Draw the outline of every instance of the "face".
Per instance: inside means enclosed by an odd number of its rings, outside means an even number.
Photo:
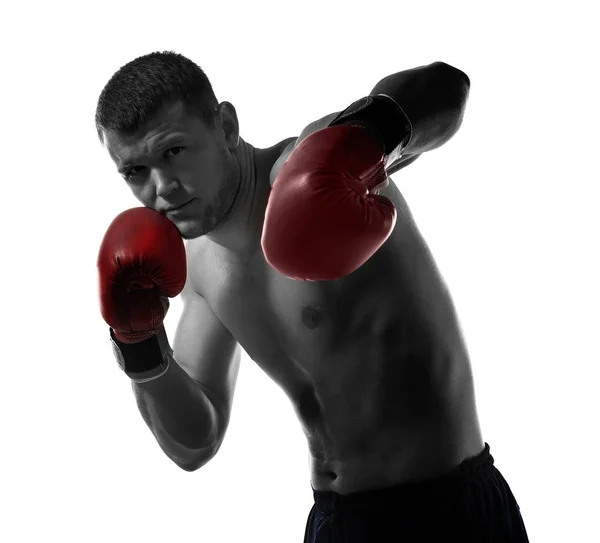
[[[215,128],[209,126],[197,116],[187,114],[181,105],[177,104],[166,108],[136,134],[126,136],[104,131],[104,143],[119,172],[123,177],[138,200],[145,206],[156,210],[173,222],[184,239],[192,239],[209,233],[225,222],[234,202],[239,184],[239,168],[234,153],[237,142],[237,126],[234,113],[233,118],[219,106]]]

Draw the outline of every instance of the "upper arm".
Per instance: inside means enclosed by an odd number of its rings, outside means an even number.
[[[174,337],[173,354],[176,361],[192,379],[198,383],[214,406],[219,416],[219,426],[218,430],[219,442],[223,439],[229,422],[235,387],[237,379],[241,355],[241,348],[229,331],[215,315],[205,299],[195,290],[188,274],[188,280],[182,293],[183,311]]]

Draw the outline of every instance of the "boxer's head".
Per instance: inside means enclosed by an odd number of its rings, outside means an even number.
[[[203,71],[193,62],[178,54],[166,52],[151,54],[138,58],[127,64],[114,74],[101,93],[96,110],[96,125],[99,137],[136,197],[144,205],[166,214],[176,225],[184,238],[189,239],[206,234],[223,222],[232,206],[239,183],[240,173],[235,151],[239,143],[239,128],[235,108],[228,102],[218,103],[209,81]],[[168,211],[187,202],[191,202],[179,211]]]

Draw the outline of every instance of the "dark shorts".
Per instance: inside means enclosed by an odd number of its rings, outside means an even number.
[[[487,442],[483,451],[478,455],[463,462],[449,474],[424,482],[406,484],[388,488],[345,495],[334,492],[313,490],[315,503],[309,514],[304,543],[405,543],[446,542],[479,543],[529,542],[518,505],[505,479],[494,465]]]

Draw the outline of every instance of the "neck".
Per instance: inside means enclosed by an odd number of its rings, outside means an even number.
[[[230,210],[224,222],[206,236],[211,241],[227,249],[236,256],[243,258],[253,253],[259,247],[265,210],[269,192],[260,181],[260,177],[257,173],[256,154],[255,148],[240,138],[239,144],[235,151],[234,156],[237,163],[239,174],[239,181],[236,188],[236,194]]]

